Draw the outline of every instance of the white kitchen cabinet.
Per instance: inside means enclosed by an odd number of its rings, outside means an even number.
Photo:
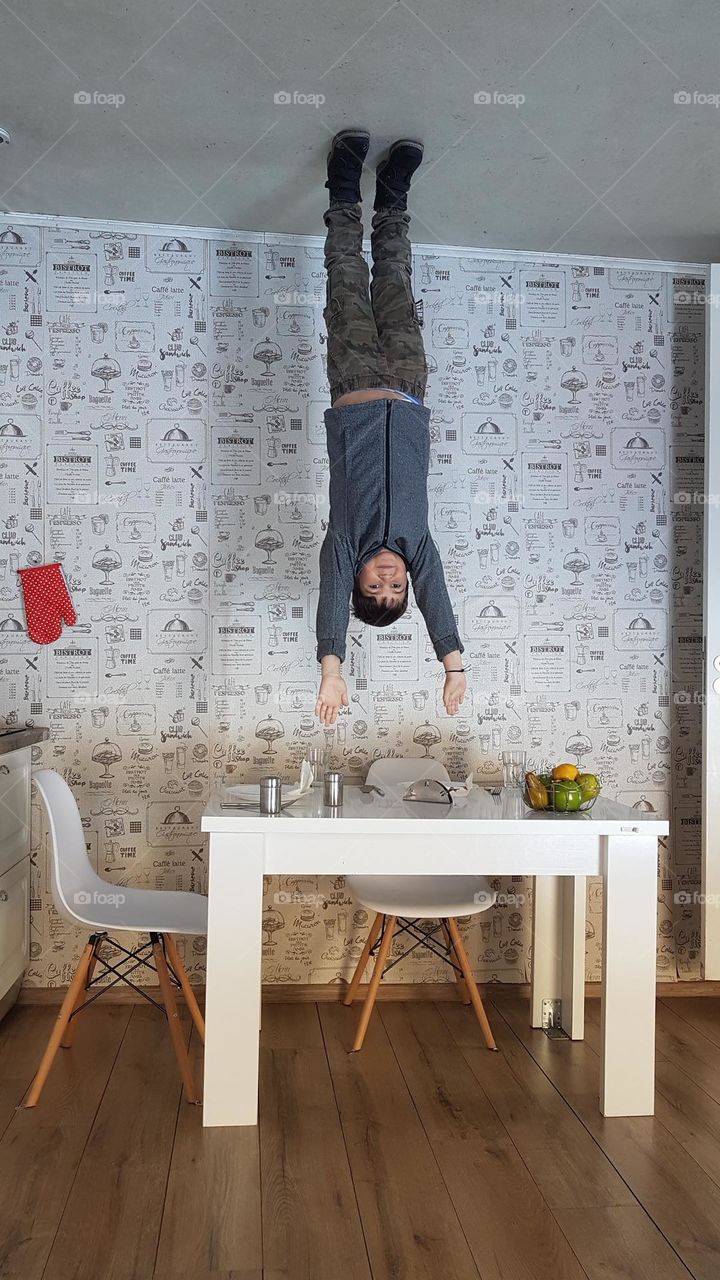
[[[30,846],[31,834],[30,817],[31,747],[48,736],[47,730],[34,728],[0,733],[0,1019],[17,999],[29,956]]]
[[[22,980],[29,959],[29,903],[30,859],[26,856],[0,878],[0,1010],[5,1000],[7,1009],[14,1000],[16,993],[15,989]]]
[[[0,877],[22,858],[29,856],[30,842],[30,793],[31,749],[27,747],[20,750],[14,750],[0,757]]]

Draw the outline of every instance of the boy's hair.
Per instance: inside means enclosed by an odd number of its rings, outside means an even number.
[[[408,588],[406,587],[404,597],[396,604],[388,606],[379,599],[363,595],[355,579],[351,597],[352,611],[354,616],[368,625],[378,627],[385,627],[390,625],[406,612],[408,604]]]

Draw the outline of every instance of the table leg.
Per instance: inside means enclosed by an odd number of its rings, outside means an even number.
[[[543,1024],[542,1013],[543,1000],[560,997],[560,981],[561,883],[561,877],[548,875],[534,877],[532,924],[531,1018],[531,1026],[541,1028]]]
[[[639,835],[620,835],[604,837],[603,936],[602,976],[602,1033],[600,1111],[605,1116],[637,1116],[654,1114],[654,1076],[657,920],[657,838]]]
[[[572,1040],[584,1039],[585,956],[586,898],[586,876],[566,876],[562,878],[561,989],[562,1027]]]
[[[206,1002],[206,1024],[203,1125],[207,1127],[257,1124],[260,1008],[263,847],[262,835],[210,834]]]
[[[543,1027],[542,1008],[544,999],[561,1000],[561,1025],[571,1039],[582,1039],[584,1035],[584,975],[586,878],[582,876],[548,876],[536,876],[534,882],[532,929],[531,1022],[532,1027]]]

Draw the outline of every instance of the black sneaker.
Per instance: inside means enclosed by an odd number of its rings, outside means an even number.
[[[369,131],[355,128],[341,130],[333,137],[327,161],[328,181],[324,184],[330,190],[330,201],[353,204],[359,203],[361,199],[360,182],[364,162],[368,152],[370,141]]]
[[[424,149],[423,144],[417,140],[401,139],[392,144],[386,159],[379,167],[376,174],[376,192],[374,210],[385,209],[407,210],[407,197],[412,177],[422,161]]]

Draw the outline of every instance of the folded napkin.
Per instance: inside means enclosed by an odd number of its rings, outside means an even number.
[[[283,807],[287,804],[298,799],[312,789],[314,778],[314,772],[311,764],[307,761],[303,761],[299,781],[294,787],[287,788],[283,785],[281,803]],[[224,787],[225,794],[235,803],[253,806],[259,806],[259,782],[251,784],[231,784]]]
[[[460,784],[452,784],[451,795],[451,800],[453,804],[463,803],[467,798],[476,785],[473,781],[471,772],[467,777],[464,783]]]

